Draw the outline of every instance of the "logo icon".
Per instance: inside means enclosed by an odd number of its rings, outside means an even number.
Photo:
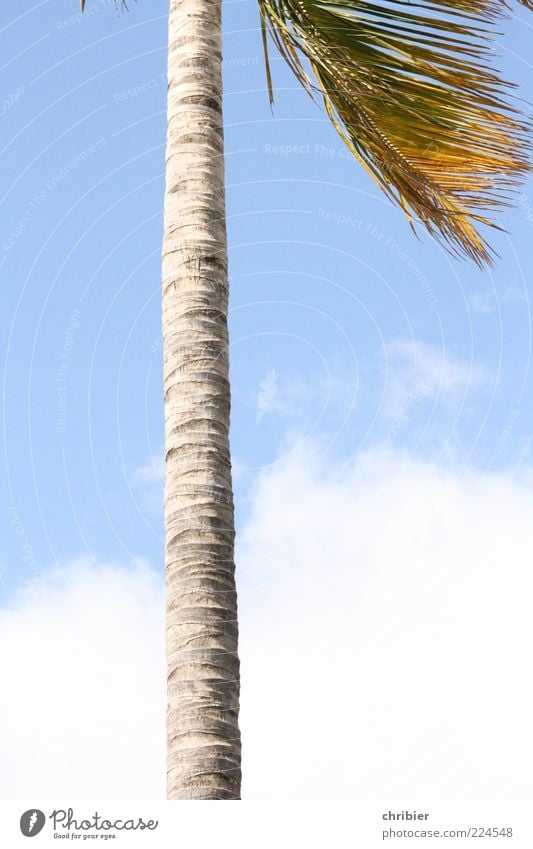
[[[269,409],[279,393],[278,376],[276,369],[273,369],[268,372],[263,380],[259,384],[259,390],[256,400],[256,426],[259,425],[262,419]]]
[[[29,809],[20,817],[20,828],[23,835],[27,837],[33,837],[40,833],[45,824],[46,818],[44,813],[37,809]]]

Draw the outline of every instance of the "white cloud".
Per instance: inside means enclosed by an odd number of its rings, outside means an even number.
[[[347,407],[354,404],[358,377],[354,369],[350,372],[335,365],[322,374],[318,372],[311,374],[289,369],[282,373],[277,368],[271,368],[263,374],[253,392],[248,393],[247,405],[250,409],[254,408],[256,427],[269,417],[277,417],[288,430],[293,425],[307,427],[314,414],[320,418],[337,419],[344,415]]]
[[[495,475],[455,477],[451,472],[401,456],[368,454],[338,473],[320,465],[319,452],[298,452],[260,477],[251,518],[240,539],[239,557],[245,798],[530,798],[532,790],[532,688],[530,675],[533,622],[530,611],[533,582],[533,490]],[[44,574],[41,594],[20,596],[13,609],[0,612],[1,676],[6,694],[0,709],[1,791],[4,797],[102,798],[155,798],[164,796],[164,685],[162,581],[145,567],[93,566],[81,560],[62,572]]]
[[[279,393],[278,378],[278,372],[274,369],[270,369],[259,384],[259,390],[256,397],[256,425],[259,425],[266,412],[271,409]]]
[[[497,301],[494,292],[489,290],[479,290],[472,293],[469,298],[471,308],[474,313],[483,314],[491,313],[495,308]]]
[[[498,477],[454,476],[449,472],[414,460],[368,455],[338,477],[316,464],[316,456],[302,454],[264,476],[256,495],[254,515],[241,541],[243,714],[246,796],[253,798],[530,798],[533,787],[530,766],[533,757],[531,661],[533,626],[530,612],[533,578],[531,567],[533,492]]]
[[[162,449],[152,456],[147,463],[137,468],[134,474],[134,482],[146,486],[156,486],[161,487],[164,481],[165,463],[164,451]]]
[[[160,798],[164,796],[164,668],[161,581],[142,563],[127,569],[112,565],[93,566],[82,558],[60,570],[50,571],[18,598],[13,609],[0,610],[0,675],[4,695],[0,704],[0,796],[4,798]]]

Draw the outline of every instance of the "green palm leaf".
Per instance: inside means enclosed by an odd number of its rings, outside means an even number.
[[[496,226],[489,213],[508,203],[510,194],[529,170],[529,127],[509,100],[509,89],[489,63],[496,19],[507,9],[502,0],[387,0],[378,3],[361,0],[259,0],[266,56],[269,91],[273,98],[266,43],[267,30],[300,82],[311,95],[321,94],[331,121],[350,149],[390,198],[400,204],[412,222],[420,221],[455,253],[471,257],[480,264],[490,261],[491,249],[478,231],[478,224]],[[533,0],[521,0],[526,7],[533,8]]]

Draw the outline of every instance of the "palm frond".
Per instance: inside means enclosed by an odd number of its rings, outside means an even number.
[[[480,265],[491,260],[491,249],[478,230],[478,224],[497,226],[489,215],[505,204],[530,168],[529,122],[522,118],[509,96],[511,86],[503,82],[490,63],[495,23],[507,6],[500,0],[312,0],[258,0],[262,24],[301,83],[312,96],[321,95],[329,117],[346,144],[389,197],[402,207],[412,223],[422,222],[429,232],[455,253],[473,258]],[[533,0],[521,0],[532,9]],[[272,99],[272,85],[269,73],[269,91]]]
[[[120,8],[124,11],[128,11],[127,0],[114,0],[114,6],[118,11],[120,3]],[[80,0],[81,8],[81,12],[83,13],[85,9],[86,4],[86,0]]]

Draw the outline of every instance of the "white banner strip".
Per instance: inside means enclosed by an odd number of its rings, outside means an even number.
[[[137,846],[194,849],[303,849],[332,849],[407,846],[424,848],[449,846],[506,847],[510,849],[533,849],[533,806],[531,802],[485,801],[374,801],[230,802],[224,803],[133,801],[46,801],[33,799],[0,803],[0,845],[10,849],[21,846],[45,847],[67,845],[111,846],[120,849]]]

